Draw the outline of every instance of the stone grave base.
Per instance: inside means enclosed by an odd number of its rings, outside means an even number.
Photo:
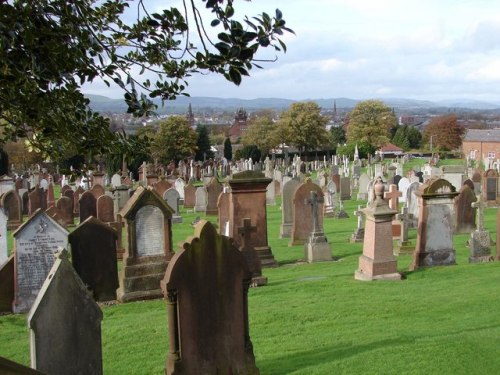
[[[367,280],[365,281],[382,279],[393,280],[401,280],[401,275],[397,271],[397,263],[395,259],[387,260],[383,260],[377,261],[362,254],[359,258],[359,267],[355,274],[355,279],[360,280]]]
[[[173,224],[182,223],[183,221],[183,220],[182,216],[178,215],[173,215],[172,218],[172,222]]]
[[[310,238],[309,242],[304,245],[305,259],[308,263],[318,262],[323,261],[331,261],[332,259],[331,250],[329,245],[324,236],[321,238]]]
[[[397,221],[393,221],[392,224],[392,235],[394,239],[399,239],[401,236],[401,224]]]
[[[401,279],[401,274],[397,273],[385,274],[381,275],[373,276],[368,275],[358,270],[357,269],[354,276],[356,280],[365,281],[387,280],[390,281],[400,281]]]
[[[418,260],[418,267],[415,263],[411,265],[410,270],[413,270],[419,267],[445,266],[454,265],[456,264],[456,253],[454,249],[440,249],[442,250],[437,250],[425,252],[419,252],[414,255],[418,258],[413,261]]]
[[[406,241],[402,242],[398,241],[396,246],[394,248],[394,255],[398,256],[401,255],[410,255],[414,253],[415,247],[410,241]]]
[[[474,256],[469,257],[469,263],[483,263],[492,262],[494,259],[492,255],[487,255],[483,256],[478,256],[472,257]]]
[[[263,286],[267,285],[268,281],[267,277],[263,276],[256,276],[252,278],[250,286],[252,287],[256,287]]]
[[[282,224],[280,228],[280,238],[288,238],[291,236],[292,224],[288,224],[284,223],[286,224]]]
[[[356,231],[351,235],[350,242],[353,243],[363,242],[364,240],[364,228],[360,229],[356,229]]]
[[[275,259],[270,247],[266,246],[258,246],[254,248],[261,262],[261,267],[264,268],[271,268],[278,267],[278,263]]]
[[[339,219],[342,219],[349,218],[349,216],[346,211],[342,210],[340,211],[339,211],[336,217]]]

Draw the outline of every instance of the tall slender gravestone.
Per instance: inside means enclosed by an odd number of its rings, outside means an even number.
[[[452,216],[454,199],[458,194],[455,190],[454,186],[446,180],[437,177],[433,177],[420,186],[416,194],[419,200],[419,215],[416,246],[413,256],[413,261],[410,267],[411,271],[420,267],[442,265],[452,265],[456,263],[455,249],[453,247],[453,220]]]
[[[306,201],[310,196],[310,191],[315,191],[320,199],[323,200],[323,193],[320,187],[312,182],[310,178],[307,178],[305,182],[298,187],[295,192],[293,202],[293,222],[289,246],[300,245],[304,244],[308,239],[310,234],[313,230],[312,225],[313,225],[312,212]],[[318,217],[318,223],[321,228],[323,225],[323,203],[318,204],[319,213],[321,213]]]
[[[97,200],[94,194],[90,191],[86,191],[81,194],[79,201],[79,213],[80,223],[84,222],[89,216],[97,217],[97,203],[96,205]]]
[[[375,198],[369,206],[363,210],[366,218],[364,242],[363,243],[363,254],[359,259],[359,265],[358,269],[355,273],[355,279],[364,281],[383,280],[400,280],[401,276],[397,271],[397,263],[393,253],[392,230],[392,220],[397,211],[390,208],[387,202],[383,199],[384,193],[384,185],[380,177],[374,185],[374,194]]]
[[[72,262],[75,269],[79,276],[91,292],[96,301],[107,301],[116,299],[116,289],[119,287],[118,280],[117,257],[116,253],[117,241],[117,233],[113,228],[99,220],[91,216],[78,226],[68,237],[71,248]]]
[[[485,230],[484,225],[484,210],[486,206],[480,194],[477,202],[474,202],[470,205],[477,210],[477,229],[471,232],[469,242],[470,252],[469,263],[488,262],[493,260],[491,253],[491,240],[489,231]]]
[[[172,217],[172,223],[182,223],[183,220],[179,210],[180,195],[178,191],[174,188],[170,188],[163,193],[163,198],[169,206],[174,211]]]
[[[497,205],[500,201],[498,192],[499,190],[498,183],[499,179],[499,175],[497,171],[493,169],[489,169],[484,173],[482,181],[483,181],[482,192],[484,200],[489,206]]]
[[[252,276],[252,280],[251,282],[253,286],[258,286],[267,285],[267,277],[262,276],[262,271],[261,262],[259,258],[257,253],[253,247],[249,245],[252,234],[257,231],[257,227],[251,225],[251,220],[248,218],[243,218],[242,226],[238,228],[238,232],[241,236],[240,239],[241,245],[239,249],[244,255],[247,263],[248,268]]]
[[[263,173],[254,171],[245,171],[233,174],[233,178],[228,181],[231,189],[229,216],[229,234],[240,247],[240,236],[238,232],[238,227],[244,218],[249,218],[257,228],[255,235],[251,237],[248,245],[254,247],[261,261],[262,267],[275,267],[278,265],[268,244],[267,221],[266,198],[266,189],[271,180],[265,177]]]
[[[220,194],[223,190],[222,185],[215,176],[209,180],[211,181],[206,185],[207,195],[207,204],[205,214],[208,215],[218,215],[217,201]]]
[[[31,354],[31,367],[48,374],[60,375],[67,374],[102,374],[102,358],[101,329],[102,313],[99,307],[93,300],[68,259],[66,249],[57,254],[57,258],[38,295],[28,316],[28,323],[30,330]]]
[[[308,206],[310,206],[312,223],[312,229],[309,235],[308,241],[304,245],[305,260],[309,263],[332,260],[331,250],[323,231],[322,227],[319,223],[319,217],[322,213],[319,208],[319,205],[323,203],[323,196],[318,196],[318,192],[311,190],[309,198],[306,198],[304,203]]]
[[[13,312],[18,313],[27,312],[31,307],[37,295],[55,260],[54,255],[59,247],[67,248],[68,234],[67,230],[50,217],[40,209],[39,209],[22,225],[13,233],[14,240],[15,290],[15,295],[13,305]]]
[[[247,292],[251,281],[251,275],[242,252],[237,249],[231,239],[218,235],[212,224],[203,220],[195,227],[195,233],[174,256],[168,266],[161,286],[167,302],[169,345],[165,371],[166,375],[201,374],[260,374],[256,364],[249,332]]]
[[[472,189],[467,185],[463,185],[459,191],[459,195],[455,198],[454,205],[455,218],[454,227],[454,233],[469,233],[476,229],[476,222],[475,218],[477,209],[472,207],[472,204],[477,201],[476,195]]]
[[[14,255],[11,255],[8,259],[0,264],[0,312],[12,312],[12,303],[14,299]]]
[[[354,243],[357,242],[363,242],[364,238],[365,229],[364,228],[364,214],[362,210],[360,205],[358,205],[358,208],[353,213],[357,218],[357,226],[354,232],[351,236],[350,242]]]
[[[194,207],[196,202],[196,198],[195,194],[196,192],[196,188],[192,183],[188,183],[184,188],[184,207],[187,208],[192,208]]]
[[[118,215],[125,220],[125,228],[127,235],[127,239],[125,251],[123,258],[123,267],[119,274],[119,280],[120,286],[117,292],[118,299],[122,302],[162,297],[160,282],[165,272],[168,263],[173,256],[172,243],[172,210],[163,199],[151,188],[139,187]]]
[[[8,244],[7,239],[8,235],[7,226],[7,221],[8,219],[3,210],[4,209],[0,209],[0,265],[1,265],[7,260],[8,256]]]
[[[1,200],[1,205],[8,219],[7,225],[9,229],[14,229],[18,227],[22,222],[22,200],[17,191],[13,189],[8,191],[2,195]]]
[[[293,222],[293,198],[296,190],[300,185],[300,181],[295,178],[288,181],[283,185],[282,200],[282,221],[280,229],[280,238],[290,238]]]

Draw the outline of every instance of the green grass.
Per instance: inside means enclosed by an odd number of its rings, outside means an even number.
[[[353,278],[362,250],[362,245],[347,242],[356,225],[356,218],[352,213],[360,202],[353,200],[344,203],[350,218],[342,220],[325,217],[324,226],[336,261],[312,264],[296,264],[303,256],[302,246],[288,247],[288,239],[278,239],[281,216],[278,205],[268,207],[268,241],[281,267],[263,270],[269,281],[267,286],[249,289],[250,331],[257,363],[261,374],[488,374],[497,374],[500,367],[500,349],[498,345],[500,334],[500,263],[468,264],[467,234],[454,236],[458,265],[408,271],[411,256],[399,256],[398,269],[406,278],[399,282],[359,282]],[[104,370],[106,374],[162,374],[168,348],[166,306],[163,300],[102,306],[104,314],[102,326]],[[25,315],[0,316],[0,355],[29,365],[29,336]],[[183,212],[184,223],[173,225],[174,246],[193,233],[191,225],[197,214]],[[496,208],[488,208],[485,214],[485,226],[496,240]],[[409,238],[415,243],[416,231],[412,230]]]

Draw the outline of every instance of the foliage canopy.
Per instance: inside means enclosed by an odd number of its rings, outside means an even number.
[[[440,116],[433,118],[425,128],[423,134],[423,140],[430,145],[432,136],[432,143],[433,149],[448,151],[454,150],[460,147],[462,143],[462,138],[465,132],[465,127],[459,124],[455,114],[450,114],[448,115]]]

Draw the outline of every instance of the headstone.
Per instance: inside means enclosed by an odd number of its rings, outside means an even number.
[[[390,208],[384,198],[384,185],[380,177],[374,185],[375,200],[368,207],[363,210],[366,218],[365,233],[363,245],[363,254],[359,259],[359,265],[358,269],[355,273],[355,279],[364,281],[383,280],[401,280],[401,276],[397,271],[397,263],[393,255],[392,228],[392,220],[397,211]]]
[[[125,185],[121,185],[121,186],[114,188],[112,193],[114,204],[114,206],[115,220],[118,221],[117,216],[118,214],[123,208],[126,204],[130,196],[129,188]]]
[[[46,193],[44,189],[35,187],[33,191],[29,193],[29,201],[28,203],[29,209],[28,209],[30,217],[32,215],[39,209],[45,210],[47,208],[46,203]]]
[[[416,192],[419,190],[420,184],[419,182],[412,182],[408,188],[406,194],[406,203],[405,203],[408,208],[408,212],[411,216],[409,220],[409,228],[417,228],[420,208],[419,205],[419,201]]]
[[[112,197],[106,195],[102,195],[97,199],[96,206],[96,218],[102,222],[107,223],[115,222],[115,214],[114,209],[115,203]]]
[[[94,194],[90,191],[86,191],[80,196],[79,203],[79,217],[80,223],[84,222],[89,216],[97,217],[97,209],[96,198]]]
[[[337,201],[337,187],[333,181],[331,181],[326,185],[326,189],[324,197],[324,216],[330,217],[334,217],[336,213]]]
[[[45,190],[47,190],[49,183],[47,179],[43,178],[44,179],[41,179],[39,183],[39,187]]]
[[[411,270],[427,266],[448,265],[452,265],[456,263],[455,249],[453,247],[453,222],[452,215],[454,198],[458,195],[453,186],[446,180],[435,177],[430,179],[420,187],[416,194],[419,199],[419,207],[420,205],[416,247],[413,256],[413,261],[410,267]]]
[[[398,189],[396,184],[390,184],[389,191],[384,193],[384,199],[388,200],[388,204],[390,209],[397,211],[399,210],[399,198],[403,195]],[[401,225],[398,221],[394,220],[392,224],[392,228],[393,238],[398,238],[401,234]]]
[[[119,286],[118,281],[118,273],[116,251],[117,234],[115,230],[101,221],[91,216],[78,226],[74,231],[69,234],[68,239],[71,246],[71,250],[72,264],[80,278],[92,294],[96,301],[107,301],[116,299],[116,290]]]
[[[218,218],[219,234],[224,235],[229,237],[230,235],[229,229],[230,213],[230,192],[223,192],[219,195],[218,202]]]
[[[480,171],[479,170],[475,170],[472,175],[471,178],[472,181],[474,185],[474,190],[476,193],[477,194],[481,192],[482,192],[482,183],[481,185],[482,179],[482,175]]]
[[[12,310],[12,303],[14,299],[14,255],[11,255],[8,259],[3,262],[0,262],[0,313],[10,313]]]
[[[266,191],[266,204],[269,205],[276,205],[275,188],[275,182],[273,179],[268,185]]]
[[[207,196],[207,202],[205,214],[214,216],[218,214],[217,204],[217,200],[219,196],[222,192],[223,188],[216,177],[212,177],[209,182],[206,186]]]
[[[157,194],[161,197],[163,197],[164,192],[169,189],[172,188],[172,184],[171,184],[165,179],[161,179],[161,180],[153,184],[153,187]]]
[[[102,313],[99,307],[92,299],[67,257],[67,253],[64,249],[58,256],[33,305],[28,317],[28,323],[30,330],[31,358],[31,367],[48,374],[103,374],[102,359],[101,330]]]
[[[175,182],[174,184],[175,188],[178,192],[180,197],[179,204],[182,205],[184,204],[185,193],[184,189],[186,185],[184,179],[180,178],[178,178]]]
[[[178,223],[182,223],[182,217],[179,212],[179,207],[180,195],[176,189],[175,188],[171,188],[167,190],[163,193],[163,198],[173,211],[172,218],[172,222],[173,224]]]
[[[117,292],[117,299],[123,302],[161,297],[160,283],[167,265],[173,255],[172,246],[172,210],[163,199],[151,188],[139,187],[118,215],[125,220],[125,228],[127,235],[125,253],[123,257],[123,267],[119,274],[119,280],[120,286]]]
[[[493,260],[491,253],[491,244],[490,233],[484,227],[484,209],[488,206],[484,203],[481,194],[476,202],[474,202],[470,205],[477,211],[477,229],[471,232],[469,243],[470,251],[469,263],[488,262]]]
[[[488,169],[490,170],[486,171],[483,177],[483,187],[482,189],[484,201],[489,205],[497,205],[498,201],[498,191],[499,189],[498,184],[498,180],[499,176],[497,171],[493,169]]]
[[[13,304],[13,309],[14,313],[18,313],[27,312],[31,307],[37,295],[55,260],[54,255],[59,247],[66,248],[68,231],[51,218],[42,210],[38,210],[23,224],[13,233],[14,241],[15,267],[15,296]]]
[[[280,238],[289,238],[291,234],[291,231],[293,223],[293,197],[296,190],[300,184],[299,180],[294,178],[290,180],[283,184],[282,203],[281,207],[282,215],[282,222],[280,228]]]
[[[396,220],[400,221],[401,227],[401,234],[396,247],[394,250],[395,255],[410,254],[414,252],[415,246],[410,243],[409,238],[409,225],[412,219],[412,215],[409,211],[407,205],[402,207],[402,208],[400,213],[396,215]]]
[[[363,242],[364,238],[365,229],[364,228],[364,214],[362,210],[360,205],[358,205],[358,208],[353,213],[357,218],[357,226],[354,232],[351,236],[350,242]]]
[[[190,183],[188,183],[184,188],[184,207],[187,208],[192,208],[195,206],[196,202],[196,187]]]
[[[459,195],[455,199],[454,204],[455,220],[454,233],[471,233],[476,227],[476,209],[472,207],[472,203],[476,202],[477,200],[476,194],[474,192],[468,185],[463,185],[460,190]]]
[[[56,208],[57,214],[60,219],[63,226],[68,226],[74,224],[73,209],[73,200],[66,196],[61,196],[56,202]]]
[[[348,177],[341,177],[340,180],[340,199],[343,200],[350,200],[351,198],[351,179]]]
[[[370,179],[367,174],[361,174],[358,184],[358,191],[357,200],[362,200],[366,201],[368,198],[368,187],[370,180]]]
[[[320,211],[319,205],[324,203],[323,196],[318,196],[318,191],[310,190],[310,197],[305,199],[304,203],[310,207],[312,223],[311,224],[311,231],[307,241],[304,245],[305,260],[309,263],[332,260],[331,250],[322,227],[319,223],[319,216],[322,215],[323,210]]]
[[[122,185],[121,177],[120,175],[115,173],[112,177],[111,180],[111,184],[113,188],[115,188]]]
[[[104,193],[106,192],[104,188],[101,184],[94,184],[90,190],[90,191],[94,196],[96,200],[101,196],[106,194]]]
[[[249,333],[247,293],[252,278],[243,255],[231,242],[228,237],[217,235],[215,228],[209,222],[201,221],[195,228],[195,239],[185,243],[172,259],[162,282],[162,290],[168,302],[169,345],[165,373],[169,375],[214,374],[218,373],[235,374],[258,374]]]
[[[75,215],[79,215],[80,211],[80,196],[86,191],[80,186],[78,186],[73,195],[74,199],[74,211]]]
[[[242,222],[242,226],[237,228],[240,235],[240,241],[241,245],[239,249],[243,254],[245,258],[247,265],[252,277],[251,286],[260,286],[267,285],[267,278],[262,275],[262,269],[261,262],[255,248],[250,245],[252,233],[257,233],[257,226],[252,226],[250,218],[244,218]]]
[[[195,196],[195,201],[194,212],[206,212],[208,195],[207,190],[203,187],[199,187],[196,189]]]
[[[398,189],[402,194],[402,195],[399,199],[401,202],[406,203],[407,193],[407,191],[411,183],[409,179],[405,177],[402,177],[399,181],[398,185]]]
[[[320,199],[323,200],[323,193],[318,185],[315,184],[308,178],[305,183],[301,184],[295,191],[293,202],[293,222],[289,246],[302,245],[308,240],[310,234],[313,230],[312,225],[313,223],[312,212],[305,200],[310,199],[310,192],[315,191]],[[319,215],[318,220],[318,224],[323,228],[323,215]],[[323,213],[323,204],[322,202],[318,204],[319,212]]]
[[[1,198],[1,205],[7,218],[7,223],[8,229],[14,229],[18,227],[22,222],[22,202],[21,198],[16,190],[10,190],[3,194]]]
[[[7,227],[7,221],[8,219],[6,214],[5,216],[4,210],[0,208],[0,265],[2,265],[6,260],[7,262],[8,254],[8,244],[7,240],[8,236]]]
[[[47,208],[56,206],[55,205],[55,201],[54,186],[52,182],[50,182],[47,187]]]

